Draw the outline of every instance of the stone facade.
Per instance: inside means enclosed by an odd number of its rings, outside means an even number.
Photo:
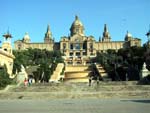
[[[66,37],[62,37],[60,43],[60,49],[61,51],[64,55],[65,63],[67,64],[71,64],[75,65],[78,64],[82,64],[84,65],[89,62],[92,57],[95,57],[97,52],[105,52],[109,49],[112,49],[116,51],[122,48],[127,48],[133,46],[141,46],[141,40],[137,38],[133,38],[131,34],[128,31],[127,33],[124,41],[111,41],[111,37],[110,35],[106,23],[104,26],[104,30],[103,34],[102,39],[99,39],[99,41],[96,41],[93,36],[86,36],[84,33],[84,27],[82,23],[77,16],[76,16],[74,21],[71,26],[70,31],[70,36]]]
[[[84,26],[77,16],[75,16],[75,19],[71,26],[70,31],[70,35],[61,37],[60,42],[54,42],[51,31],[50,32],[50,28],[48,25],[47,31],[44,38],[44,43],[30,43],[30,38],[28,34],[25,34],[24,38],[15,42],[15,49],[19,50],[23,50],[29,48],[34,48],[52,50],[60,50],[63,54],[63,58],[65,59],[65,63],[68,64],[76,65],[77,64],[82,64],[84,65],[89,62],[92,57],[95,57],[97,52],[105,52],[109,49],[112,49],[116,51],[119,49],[124,48],[128,48],[134,46],[141,46],[141,40],[137,38],[133,38],[131,34],[128,31],[124,39],[124,41],[111,41],[111,37],[106,24],[104,26],[104,31],[102,35],[103,35],[101,40],[101,37],[97,42],[93,36],[86,36],[84,32]]]
[[[50,30],[50,26],[48,24],[47,30],[46,34],[45,32],[44,43],[40,42],[42,43],[31,43],[30,41],[30,37],[28,33],[25,33],[25,35],[22,40],[19,40],[15,41],[14,45],[16,50],[24,50],[29,48],[36,49],[34,48],[39,49],[46,49],[52,51],[54,47],[54,41],[52,37],[52,34]]]

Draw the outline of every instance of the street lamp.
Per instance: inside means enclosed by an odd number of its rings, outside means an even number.
[[[148,38],[148,42],[150,42],[150,28],[149,30],[146,34],[147,38]]]
[[[146,35],[148,39],[148,49],[150,45],[150,24],[149,26],[149,30],[146,34]]]

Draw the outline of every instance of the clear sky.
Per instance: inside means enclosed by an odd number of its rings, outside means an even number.
[[[113,41],[123,41],[127,30],[135,37],[141,38],[144,44],[147,40],[146,33],[149,29],[150,19],[150,0],[0,0],[0,36],[1,36],[0,40],[3,40],[2,35],[7,32],[8,28],[13,37],[12,42],[19,39],[22,39],[25,33],[28,32],[30,36],[32,42],[43,42],[45,32],[49,23],[53,36],[57,42],[59,41],[61,36],[67,36],[71,33],[69,30],[73,21],[74,21],[75,15],[78,15],[85,28],[85,34],[88,36],[93,35],[97,41],[102,34],[104,25],[106,23],[111,36]]]

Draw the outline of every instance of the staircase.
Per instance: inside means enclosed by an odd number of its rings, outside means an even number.
[[[61,75],[62,70],[64,67],[64,63],[58,63],[56,68],[55,71],[54,71],[52,76],[51,77],[49,81],[52,82],[58,82],[60,80],[61,76],[60,73]]]
[[[96,67],[100,76],[105,80],[108,78],[108,75],[104,68],[99,64],[96,64]]]
[[[64,81],[67,82],[88,82],[88,78],[90,71],[88,68],[90,67],[83,65],[77,65],[75,66],[71,65],[67,65],[65,69]]]

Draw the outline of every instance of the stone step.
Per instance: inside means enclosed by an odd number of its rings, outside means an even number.
[[[80,66],[77,65],[73,66],[69,66],[67,65],[65,69],[64,80],[66,82],[88,82],[88,78],[90,71],[89,70],[89,66],[87,65],[78,65]]]
[[[99,75],[101,75],[102,78],[107,77],[108,77],[108,75],[105,70],[100,64],[96,64],[96,67],[98,71]]]
[[[71,77],[73,78],[66,78],[65,77],[64,82],[69,83],[73,83],[82,82],[87,83],[88,81],[88,77],[79,77],[75,78]]]
[[[75,78],[88,77],[89,72],[65,72],[65,79],[71,78]]]
[[[66,67],[65,71],[67,72],[78,71],[76,72],[80,71],[84,71],[89,70],[88,67],[89,66],[66,66]]]
[[[104,70],[99,70],[100,73],[106,73],[106,71]]]
[[[53,92],[57,91],[58,92],[63,91],[74,92],[78,91],[83,92],[87,91],[92,92],[98,91],[96,92],[107,91],[117,91],[115,92],[122,91],[150,91],[150,86],[148,85],[100,85],[102,84],[97,85],[96,83],[92,83],[92,84],[89,88],[88,83],[85,83],[84,85],[72,83],[69,83],[69,79],[68,82],[64,84],[50,85],[40,85],[42,86],[33,85],[29,87],[24,87],[23,85],[19,87],[9,89],[9,91],[14,92],[23,92],[21,91],[28,92]],[[76,79],[72,79],[70,80],[75,80]],[[87,80],[86,78],[85,80]],[[74,81],[70,81],[72,82]]]

